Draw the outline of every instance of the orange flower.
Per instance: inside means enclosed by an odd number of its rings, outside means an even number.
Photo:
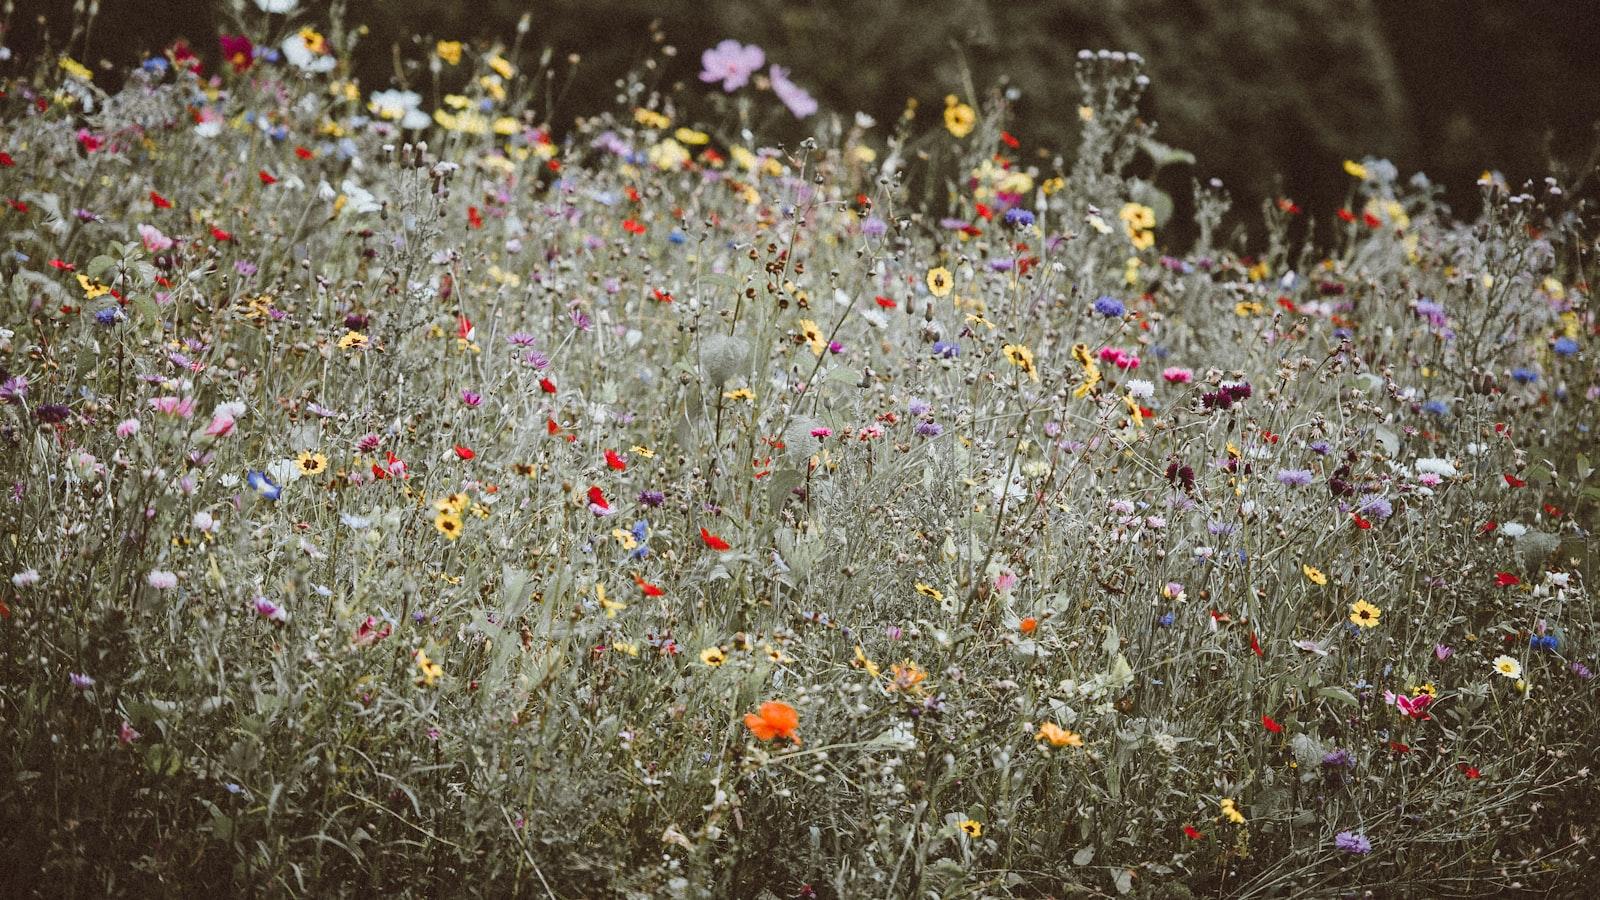
[[[798,745],[802,742],[796,732],[798,727],[798,713],[792,706],[781,701],[768,701],[761,704],[757,713],[746,714],[744,721],[746,726],[759,740],[770,741],[778,737],[786,738]]]
[[[1019,624],[1019,630],[1024,634],[1032,634],[1036,630],[1038,623],[1035,617],[1030,616],[1022,619]]]

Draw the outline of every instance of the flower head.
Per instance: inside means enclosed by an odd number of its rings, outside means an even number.
[[[702,70],[699,76],[702,82],[710,83],[721,82],[724,91],[732,92],[746,85],[753,74],[765,64],[765,55],[761,48],[755,45],[745,45],[733,39],[724,39],[714,47],[706,49],[702,54]]]
[[[744,724],[756,738],[762,741],[770,741],[776,738],[787,738],[797,745],[802,742],[797,733],[798,723],[798,713],[793,707],[783,701],[766,701],[760,705],[757,712],[745,714]]]

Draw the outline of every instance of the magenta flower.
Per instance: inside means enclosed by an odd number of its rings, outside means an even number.
[[[788,79],[788,71],[774,64],[770,69],[769,76],[773,90],[780,100],[798,119],[804,119],[815,113],[820,105],[810,94]]]
[[[747,84],[752,75],[765,64],[764,52],[756,45],[744,45],[733,39],[725,39],[712,48],[705,50],[702,55],[703,70],[699,75],[703,82],[712,83],[720,81],[724,90],[731,93]]]

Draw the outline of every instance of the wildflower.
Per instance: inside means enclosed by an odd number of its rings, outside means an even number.
[[[700,530],[700,535],[704,544],[711,549],[721,552],[731,549],[730,545],[720,537],[711,533],[703,526]]]
[[[440,40],[436,42],[435,55],[442,61],[452,66],[458,65],[461,61],[463,48],[463,44],[459,41],[448,41]]]
[[[1307,580],[1318,586],[1325,586],[1327,583],[1327,578],[1325,574],[1318,569],[1307,564],[1302,564],[1302,571]]]
[[[459,538],[463,532],[463,519],[458,512],[451,510],[440,510],[436,515],[433,523],[436,530],[448,540],[453,541]]]
[[[614,619],[619,611],[626,609],[626,604],[619,601],[610,600],[606,595],[604,583],[598,583],[594,586],[598,603],[607,619]]]
[[[916,592],[932,599],[937,602],[942,601],[944,597],[943,593],[934,587],[925,583],[918,582],[915,585]]]
[[[813,320],[803,319],[799,323],[800,334],[804,341],[808,344],[814,355],[820,357],[827,347],[827,342],[818,326]]]
[[[944,124],[947,130],[956,138],[964,138],[972,132],[976,123],[976,113],[970,105],[960,101],[954,94],[945,97]]]
[[[327,456],[319,452],[303,451],[296,458],[296,462],[301,475],[310,476],[320,474],[326,470],[328,466]]]
[[[354,330],[350,330],[338,340],[338,348],[345,350],[366,350],[370,345],[370,340],[363,334]]]
[[[744,45],[734,39],[724,39],[714,47],[704,50],[701,58],[702,70],[699,74],[700,80],[707,83],[721,82],[723,90],[730,93],[746,85],[753,74],[765,64],[765,55],[760,47],[753,45]]]
[[[788,70],[773,64],[769,71],[769,80],[774,93],[796,118],[802,120],[814,114],[819,109],[819,104],[811,95],[788,78]]]
[[[699,657],[702,663],[709,667],[714,668],[721,666],[727,661],[727,654],[719,647],[713,646],[705,649],[701,652]]]
[[[982,835],[983,827],[979,821],[971,819],[963,819],[958,824],[959,829],[970,838],[975,839]]]
[[[286,622],[289,616],[287,610],[266,597],[257,597],[252,606],[258,614],[269,621],[280,624]]]
[[[1434,650],[1435,658],[1441,661],[1448,659],[1454,652],[1453,648],[1448,645],[1436,643]]]
[[[178,578],[174,572],[159,570],[153,570],[146,575],[146,581],[149,586],[158,590],[167,590],[177,586]]]
[[[129,721],[124,720],[119,727],[118,732],[118,742],[124,745],[130,745],[138,740],[142,737],[141,733],[135,729]]]
[[[1222,813],[1229,821],[1235,824],[1244,824],[1246,820],[1245,816],[1239,811],[1233,799],[1224,797],[1218,804]]]
[[[416,662],[421,674],[418,684],[430,688],[443,674],[442,666],[431,660],[423,649],[419,648],[415,654]]]
[[[86,690],[95,684],[95,680],[90,675],[79,673],[69,673],[69,680],[73,687],[79,690]]]
[[[262,498],[270,500],[278,500],[283,489],[263,472],[252,470],[247,475],[247,482]]]
[[[1313,472],[1308,469],[1285,469],[1279,471],[1276,476],[1278,482],[1286,486],[1300,486],[1309,485],[1313,479]]]
[[[1081,735],[1059,726],[1052,722],[1045,722],[1040,726],[1035,739],[1047,741],[1052,747],[1060,748],[1064,746],[1083,747],[1083,740]]]
[[[1518,660],[1506,655],[1499,655],[1491,662],[1496,674],[1512,679],[1519,679],[1522,675],[1522,666]]]
[[[917,690],[922,681],[926,679],[927,672],[908,659],[901,663],[897,663],[891,666],[891,679],[890,690],[907,691]]]
[[[1007,344],[1002,347],[1002,353],[1010,363],[1020,369],[1036,383],[1040,380],[1038,372],[1035,366],[1033,352],[1027,346],[1018,344]]]
[[[728,400],[749,402],[754,400],[754,392],[747,388],[740,388],[732,391],[724,392],[723,397]]]
[[[1169,383],[1187,383],[1191,381],[1193,374],[1191,370],[1185,368],[1175,367],[1168,367],[1162,371],[1162,378]]]
[[[926,275],[926,283],[931,294],[939,299],[949,295],[953,285],[952,275],[948,269],[941,266],[930,269]]]
[[[1183,825],[1183,832],[1188,839],[1195,840],[1201,840],[1205,838],[1205,834],[1189,824]]]
[[[1269,715],[1263,714],[1261,718],[1263,726],[1268,732],[1275,733],[1281,733],[1284,727]]]
[[[798,723],[798,713],[793,707],[783,701],[766,701],[759,706],[758,712],[745,714],[744,724],[757,739],[766,742],[778,738],[785,738],[797,745],[801,744],[801,740],[797,733]]]
[[[1369,840],[1363,835],[1349,831],[1343,831],[1335,836],[1335,845],[1338,849],[1354,855],[1363,855],[1371,852],[1372,846]]]
[[[1125,305],[1118,299],[1108,296],[1101,296],[1093,304],[1094,311],[1100,315],[1109,318],[1119,318],[1125,314],[1126,310]]]
[[[1359,599],[1350,606],[1349,620],[1361,628],[1372,628],[1379,624],[1381,613],[1379,608],[1363,599]]]

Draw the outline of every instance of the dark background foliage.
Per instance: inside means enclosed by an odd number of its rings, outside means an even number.
[[[1464,215],[1476,207],[1475,179],[1484,168],[1501,169],[1512,182],[1553,172],[1575,181],[1589,168],[1600,114],[1600,18],[1590,4],[1489,0],[725,0],[407,1],[349,3],[346,20],[371,26],[354,66],[366,86],[376,89],[396,80],[393,45],[420,59],[434,38],[510,41],[519,16],[534,14],[529,44],[582,55],[576,78],[562,98],[556,122],[612,103],[616,78],[647,57],[654,22],[681,52],[661,73],[666,80],[694,80],[700,50],[727,36],[759,44],[830,108],[892,120],[914,95],[934,114],[943,95],[970,83],[980,92],[1004,79],[1023,91],[1016,131],[1030,146],[1071,147],[1077,101],[1072,62],[1078,49],[1107,47],[1142,52],[1153,82],[1145,103],[1164,141],[1197,154],[1195,172],[1168,171],[1169,189],[1181,199],[1191,175],[1221,178],[1249,210],[1261,199],[1285,194],[1324,215],[1342,202],[1349,183],[1338,162],[1371,154],[1391,158],[1406,174],[1420,169],[1448,188],[1447,199]],[[214,55],[215,33],[239,27],[227,4],[196,0],[102,0],[88,55],[124,66],[179,37]],[[21,64],[40,43],[42,15],[58,46],[70,31],[72,0],[35,0],[16,9],[8,38]],[[252,3],[244,3],[246,19],[260,19]]]

